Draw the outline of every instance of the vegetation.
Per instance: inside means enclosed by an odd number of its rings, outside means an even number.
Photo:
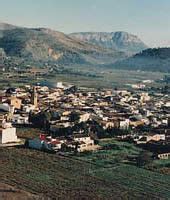
[[[26,139],[31,139],[39,137],[40,134],[44,132],[43,131],[39,129],[35,128],[27,127],[18,127],[17,130],[17,135],[19,138]]]
[[[94,64],[109,63],[113,62],[118,59],[124,57],[124,53],[107,49],[97,46],[88,44],[75,39],[73,39],[61,32],[53,31],[49,29],[41,28],[34,29],[22,28],[17,27],[17,28],[10,30],[2,30],[3,34],[0,38],[0,48],[3,49],[7,56],[14,58],[19,58],[25,62],[29,62],[28,61],[41,64],[42,65],[49,62],[62,65],[75,64],[88,64],[92,65]]]
[[[139,155],[141,151],[142,150],[138,148],[133,144],[132,144],[125,142],[118,141],[114,139],[103,139],[99,141],[99,145],[101,146],[101,150],[94,152],[90,154],[82,153],[79,158],[86,161],[93,162],[94,164],[98,164],[104,167],[108,167],[117,166],[117,164],[126,163],[136,165],[136,159]],[[130,161],[129,158],[130,157],[135,158],[135,160],[134,161]]]
[[[102,88],[124,88],[131,89],[130,84],[136,84],[140,83],[144,80],[153,80],[154,82],[150,84],[145,84],[149,87],[152,87],[160,89],[161,87],[165,86],[165,82],[157,81],[164,78],[164,76],[169,74],[157,72],[130,71],[122,70],[107,69],[105,68],[86,65],[82,66],[78,65],[71,66],[59,67],[62,72],[49,71],[45,76],[41,75],[42,76],[34,76],[34,74],[28,73],[20,75],[17,70],[14,69],[10,71],[8,69],[5,73],[0,73],[0,88],[2,88],[10,86],[15,87],[22,86],[28,84],[34,84],[39,83],[43,85],[51,86],[55,86],[57,82],[63,82],[76,85],[78,87],[83,87],[99,89]],[[18,59],[15,64],[11,63],[8,59],[8,66],[14,67],[18,67]],[[19,61],[19,66],[23,66],[22,65]],[[96,77],[92,77],[95,73]],[[24,66],[25,66],[29,63],[25,63]],[[53,65],[50,67],[55,68]],[[86,76],[90,73],[90,76]]]
[[[150,165],[149,164],[147,168],[150,170],[158,172],[164,174],[170,175],[170,159],[166,160],[154,160]]]
[[[48,131],[49,129],[49,121],[51,120],[52,116],[50,112],[47,112],[43,111],[41,112],[37,113],[39,114],[30,113],[29,120],[36,128],[40,128],[45,130]]]
[[[155,49],[149,49],[145,50],[138,54],[125,60],[119,62],[119,61],[115,64],[111,66],[116,68],[123,69],[137,70],[146,71],[151,71],[170,72],[170,48],[159,48]]]
[[[141,151],[137,159],[137,165],[140,167],[142,167],[151,163],[152,161],[152,154],[146,151],[142,151],[142,153]]]
[[[150,199],[157,199],[162,198],[166,199],[169,198],[170,192],[170,178],[168,175],[164,175],[131,165],[124,164],[122,163],[114,165],[103,165],[86,160],[81,160],[76,157],[64,156],[59,156],[55,154],[48,154],[43,152],[26,149],[8,148],[0,148],[0,172],[1,182],[18,187],[18,189],[22,189],[39,195],[44,195],[51,198],[72,199]]]

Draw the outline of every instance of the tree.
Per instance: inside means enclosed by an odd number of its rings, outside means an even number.
[[[141,151],[137,159],[137,166],[142,167],[151,163],[152,159],[152,154],[151,153],[146,151],[142,151],[142,153]]]
[[[74,111],[70,114],[70,121],[73,122],[78,122],[80,118],[80,117],[79,113],[78,113]]]
[[[114,162],[119,163],[120,163],[127,159],[127,154],[125,153],[121,153],[117,155],[116,155],[114,159]]]
[[[49,130],[49,123],[51,119],[51,114],[50,112],[46,112],[42,111],[42,112],[36,114],[34,113],[30,113],[29,116],[29,120],[35,127],[39,128],[43,128],[45,130]]]

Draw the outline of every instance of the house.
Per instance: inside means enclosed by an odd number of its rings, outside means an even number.
[[[8,97],[17,96],[17,89],[15,88],[8,88],[5,93],[6,93],[7,98]]]
[[[144,122],[141,116],[139,115],[135,116],[130,117],[130,120],[129,125],[133,127],[143,126],[144,124]]]
[[[130,122],[129,119],[121,119],[120,122],[120,129],[128,129],[129,127]]]
[[[150,97],[148,94],[149,93],[141,93],[140,98],[141,103],[143,103],[149,101],[150,101],[151,98]]]
[[[73,136],[74,141],[76,141],[81,142],[79,141],[84,142],[88,145],[94,145],[94,141],[93,138],[92,140],[90,136],[80,135],[82,134]]]
[[[170,153],[169,152],[165,153],[166,152],[162,153],[157,153],[157,158],[158,158],[162,160],[166,160],[170,158]]]
[[[92,147],[94,147],[94,140],[90,138],[92,137],[89,136],[79,135],[75,135],[74,137],[73,135],[73,140],[76,142],[78,142],[78,151],[81,152],[85,151],[92,150]]]
[[[3,123],[0,125],[0,144],[15,143],[19,141],[16,134],[16,128],[12,127],[11,123],[5,123],[7,122]]]
[[[149,134],[151,135],[146,135],[142,137],[138,140],[135,142],[138,144],[145,144],[150,141],[156,141],[156,142],[161,140],[165,140],[165,134]]]
[[[103,121],[105,120],[101,121],[100,123],[104,130],[105,128],[105,130],[109,128],[114,128],[115,127],[115,123],[113,122],[108,121],[110,122],[107,121]]]
[[[90,118],[90,113],[82,113],[84,114],[80,114],[80,117],[79,122],[85,122],[89,120]]]
[[[14,107],[16,109],[21,109],[21,106],[22,100],[14,96],[13,96],[8,99],[9,105]]]
[[[15,124],[21,125],[30,124],[29,120],[29,116],[27,115],[14,114],[12,118],[12,123]]]
[[[60,149],[61,149],[61,147],[62,143],[59,140],[55,139],[54,139],[50,136],[47,137],[43,134],[41,134],[39,138],[37,138],[31,139],[27,141],[27,146],[30,148],[39,150],[43,150],[56,151]]]
[[[22,108],[23,112],[28,113],[35,110],[36,109],[35,105],[29,104],[25,105],[23,105]]]

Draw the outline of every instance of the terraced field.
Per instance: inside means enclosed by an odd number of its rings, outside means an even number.
[[[114,182],[120,184],[125,187],[129,187],[127,188],[133,190],[137,193],[142,193],[145,195],[150,195],[150,197],[155,198],[163,198],[168,199],[170,196],[170,185],[169,187],[170,181],[170,176],[167,176],[163,175],[153,172],[143,169],[138,168],[134,166],[128,165],[121,165],[121,166],[105,170],[101,169],[94,172],[93,175],[112,181],[114,180]]]
[[[170,196],[170,176],[168,176],[142,169],[130,165],[122,164],[114,165],[107,167],[103,165],[79,159],[75,157],[65,157],[22,148],[0,148],[0,182],[5,183],[34,194],[53,198],[70,199],[144,199],[160,199],[160,197],[166,199]]]

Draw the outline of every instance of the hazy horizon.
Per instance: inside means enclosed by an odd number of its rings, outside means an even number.
[[[117,0],[100,0],[102,1],[94,0],[92,2],[89,0],[84,1],[82,0],[70,0],[69,2],[65,0],[35,0],[37,1],[29,0],[30,1],[22,0],[0,0],[1,5],[0,14],[0,21],[6,23],[27,27],[42,27],[49,28],[66,33],[79,32],[107,32],[124,31],[136,35],[150,47],[170,47],[170,16],[169,12],[170,8],[170,1],[166,0],[163,2],[159,0],[156,2],[153,0],[143,0],[139,2],[138,0]]]

